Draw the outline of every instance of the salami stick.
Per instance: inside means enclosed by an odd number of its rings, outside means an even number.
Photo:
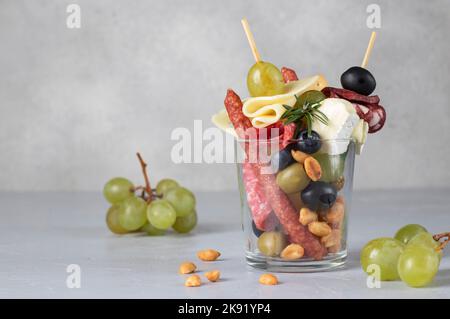
[[[291,203],[285,192],[281,191],[276,182],[275,176],[271,174],[260,174],[259,179],[260,183],[265,191],[265,194],[272,208],[287,234],[292,242],[299,244],[304,248],[306,255],[315,259],[318,260],[322,259],[327,253],[326,249],[312,233],[310,233],[308,229],[298,222],[298,213]]]
[[[260,174],[262,166],[259,164],[253,164],[255,171],[258,175],[259,184],[263,189],[267,200],[285,230],[292,241],[301,245],[304,247],[306,255],[320,260],[326,253],[326,249],[320,244],[319,240],[315,237],[302,225],[298,222],[298,214],[286,195],[281,191],[277,185],[273,174]],[[247,117],[242,113],[242,104],[241,100],[237,94],[231,90],[228,90],[225,100],[225,105],[230,119],[240,139],[245,139],[245,130],[251,127],[251,123]]]
[[[272,208],[269,203],[266,199],[263,189],[259,186],[259,182],[257,173],[253,164],[252,164],[247,161],[245,161],[242,166],[243,181],[246,193],[247,202],[249,207],[255,224],[258,229],[268,231],[266,221],[268,217],[272,212]]]
[[[265,230],[265,222],[272,210],[268,202],[265,197],[264,191],[260,188],[258,178],[258,173],[255,169],[254,165],[250,163],[246,160],[243,164],[242,168],[244,185],[247,197],[247,201],[251,211],[253,219],[257,227],[262,230]],[[242,112],[242,103],[240,97],[233,91],[229,89],[226,97],[224,103],[230,118],[232,118],[233,124],[236,131],[241,139],[245,139],[245,131],[253,126],[250,121]],[[244,150],[247,145],[244,144]]]

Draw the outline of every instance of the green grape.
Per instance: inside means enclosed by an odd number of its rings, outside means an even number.
[[[141,198],[133,196],[124,200],[119,206],[119,222],[122,227],[130,231],[136,230],[143,226],[147,222],[146,213],[147,203]]]
[[[142,226],[140,230],[146,233],[150,236],[160,236],[165,235],[166,231],[167,230],[162,230],[155,227],[150,223],[148,222],[143,226]]]
[[[127,179],[121,177],[117,177],[108,181],[105,185],[103,191],[104,196],[109,203],[113,204],[117,204],[126,199],[132,196],[133,194],[131,190],[133,188],[133,184]]]
[[[440,262],[439,254],[433,249],[422,245],[411,245],[406,248],[399,258],[398,263],[398,272],[402,281],[412,287],[423,287],[430,283],[433,279],[438,271]]]
[[[438,242],[434,240],[433,236],[430,233],[426,232],[421,232],[412,237],[408,242],[407,247],[415,245],[423,246],[435,249],[439,246]]]
[[[190,214],[184,217],[177,217],[176,221],[173,226],[172,226],[175,231],[179,233],[187,233],[194,229],[197,223],[197,214],[195,210],[193,210]]]
[[[254,97],[257,96],[270,96],[284,93],[284,87],[285,87],[282,74],[278,68],[270,63],[261,61],[254,64],[250,69],[247,76],[247,84],[250,95]]]
[[[114,205],[109,208],[107,212],[106,221],[107,225],[111,232],[115,233],[116,234],[124,234],[128,232],[127,230],[120,225],[119,220],[119,205]]]
[[[165,230],[171,227],[175,223],[177,215],[175,210],[171,204],[166,200],[162,199],[160,200],[156,200],[151,202],[147,209],[147,217],[149,222],[155,227],[159,229]]]
[[[165,194],[164,198],[172,205],[175,210],[178,217],[184,217],[190,214],[194,210],[196,202],[195,197],[190,191],[182,187],[170,188]]]
[[[407,247],[416,246],[424,246],[433,249],[438,253],[439,257],[440,261],[443,255],[442,251],[438,251],[438,246],[439,248],[440,244],[438,241],[434,240],[433,235],[427,232],[422,232],[416,235],[408,242]]]
[[[163,179],[159,181],[156,187],[156,194],[160,196],[162,196],[170,189],[176,187],[180,186],[179,185],[175,180],[169,179]]]
[[[369,274],[367,267],[373,264],[380,266],[380,280],[384,281],[397,280],[399,277],[397,270],[397,264],[399,256],[404,250],[404,244],[397,240],[392,238],[379,238],[371,241],[365,245],[360,254],[360,260],[363,270]]]
[[[395,235],[395,238],[405,244],[406,244],[415,236],[420,233],[427,232],[427,231],[423,226],[416,224],[408,224],[397,231]]]
[[[345,165],[345,161],[347,153],[346,152],[338,155],[331,155],[324,153],[317,153],[312,156],[319,162],[321,167],[322,173],[320,180],[329,183],[335,182],[339,180],[339,178],[343,176],[344,172]]]

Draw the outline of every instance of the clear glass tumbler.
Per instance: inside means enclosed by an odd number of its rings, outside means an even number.
[[[347,223],[350,212],[352,192],[355,154],[355,143],[347,138],[338,140],[322,140],[320,150],[314,154],[296,153],[296,160],[288,156],[274,156],[277,151],[271,151],[266,142],[259,142],[258,148],[268,148],[268,159],[264,164],[259,161],[250,161],[248,157],[241,160],[236,157],[242,212],[242,224],[245,237],[245,253],[248,264],[254,267],[281,272],[306,272],[330,270],[344,265],[347,255]],[[281,152],[285,153],[302,149],[302,141],[294,141]],[[240,154],[247,142],[237,141],[235,154]]]

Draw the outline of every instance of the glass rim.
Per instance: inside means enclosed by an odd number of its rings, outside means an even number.
[[[279,142],[279,141],[283,139],[278,137],[262,140],[257,138],[247,139],[236,138],[235,141],[240,143],[255,142],[261,144],[270,144]],[[319,139],[315,141],[326,142],[342,142],[340,143],[347,142],[354,142],[356,141],[352,138],[341,138],[337,139]],[[295,139],[290,139],[288,144],[290,144],[294,142],[306,142],[305,140]]]

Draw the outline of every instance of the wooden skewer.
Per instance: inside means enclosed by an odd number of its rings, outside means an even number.
[[[373,48],[376,37],[376,33],[377,32],[373,31],[370,38],[369,43],[364,56],[361,66],[362,68],[366,68],[367,64],[368,64],[368,60],[370,56],[371,52]]]
[[[243,27],[247,37],[252,53],[256,62],[260,62],[261,60],[261,58],[256,46],[254,38],[252,33],[251,32],[248,22],[246,18],[243,18],[241,21]]]

